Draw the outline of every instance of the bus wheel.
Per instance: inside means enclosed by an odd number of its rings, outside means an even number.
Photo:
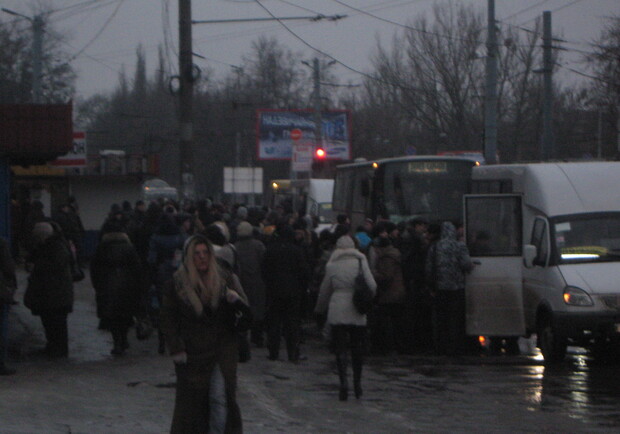
[[[559,335],[553,326],[552,321],[550,317],[546,317],[539,321],[537,330],[538,340],[538,344],[546,363],[555,364],[562,362],[565,358],[567,346],[567,339]]]

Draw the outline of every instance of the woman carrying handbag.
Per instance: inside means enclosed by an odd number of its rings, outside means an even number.
[[[242,433],[242,423],[240,411],[236,399],[238,349],[237,334],[243,328],[247,329],[252,320],[244,322],[246,326],[233,322],[242,318],[244,312],[249,312],[246,297],[236,278],[227,278],[225,272],[218,267],[212,243],[203,235],[193,235],[185,244],[182,264],[169,282],[165,284],[161,312],[161,326],[167,347],[175,364],[177,383],[174,412],[171,433]]]
[[[327,312],[327,322],[331,328],[331,336],[330,349],[336,356],[340,384],[339,391],[339,399],[344,402],[348,397],[348,381],[347,376],[348,354],[350,350],[353,370],[354,392],[357,399],[363,395],[361,383],[363,359],[366,347],[366,328],[367,320],[366,315],[358,312],[353,303],[354,288],[357,276],[361,273],[371,291],[376,293],[376,284],[369,267],[366,257],[356,249],[353,239],[347,235],[339,237],[334,251],[326,266],[325,276],[322,282],[315,311],[319,315]]]

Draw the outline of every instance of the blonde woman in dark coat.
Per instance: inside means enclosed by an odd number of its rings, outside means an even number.
[[[355,397],[360,398],[362,394],[361,379],[362,373],[363,357],[365,350],[367,317],[356,310],[353,304],[354,281],[361,271],[368,286],[374,293],[377,286],[371,272],[365,255],[358,251],[352,238],[347,235],[339,237],[334,251],[326,266],[325,275],[321,284],[315,314],[322,314],[327,311],[327,322],[331,328],[331,341],[330,346],[336,357],[340,384],[339,397],[341,401],[347,400],[348,396],[347,365],[347,352],[351,351]]]
[[[167,347],[175,364],[177,387],[171,433],[242,433],[242,424],[240,412],[236,399],[238,350],[236,333],[228,328],[225,319],[224,303],[248,303],[236,276],[221,270],[217,263],[212,244],[203,235],[194,235],[185,243],[183,264],[164,288],[161,316],[161,327]]]

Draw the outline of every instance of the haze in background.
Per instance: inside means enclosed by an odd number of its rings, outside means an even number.
[[[215,80],[221,79],[241,63],[243,56],[251,53],[251,45],[260,35],[273,36],[286,46],[310,59],[322,55],[309,46],[328,54],[352,69],[337,64],[332,71],[342,83],[360,83],[363,76],[351,70],[368,71],[378,40],[388,45],[395,34],[402,34],[405,28],[394,23],[405,25],[416,15],[425,13],[430,17],[432,5],[446,2],[429,0],[389,1],[371,0],[265,0],[192,0],[193,20],[215,20],[246,18],[270,18],[270,13],[277,17],[348,15],[340,20],[300,21],[282,21],[288,30],[279,22],[253,22],[238,24],[197,24],[193,26],[194,52],[204,58],[195,57],[195,63],[204,70],[212,70]],[[177,73],[178,55],[177,0],[0,0],[0,6],[31,16],[41,8],[58,11],[51,15],[50,20],[55,29],[68,35],[64,50],[76,56],[72,63],[78,73],[77,98],[83,98],[113,91],[123,70],[131,80],[136,60],[136,48],[141,44],[146,49],[147,75],[152,76],[158,64],[158,47],[163,47],[171,75]],[[609,17],[620,16],[620,0],[496,0],[496,15],[500,29],[515,26],[526,30],[532,27],[545,10],[552,11],[553,33],[564,40],[563,64],[573,69],[587,73],[587,67],[580,62],[581,52],[592,51],[591,43],[598,38]],[[558,78],[564,82],[583,80],[577,73],[563,69],[558,72]],[[452,0],[456,3],[471,4],[486,15],[487,0]],[[7,14],[0,14],[3,22],[16,18]],[[344,5],[349,5],[365,12],[354,10]]]

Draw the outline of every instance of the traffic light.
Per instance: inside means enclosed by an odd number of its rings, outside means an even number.
[[[314,152],[314,157],[312,167],[312,177],[320,177],[324,175],[326,160],[327,154],[324,148],[320,147],[317,147]]]

